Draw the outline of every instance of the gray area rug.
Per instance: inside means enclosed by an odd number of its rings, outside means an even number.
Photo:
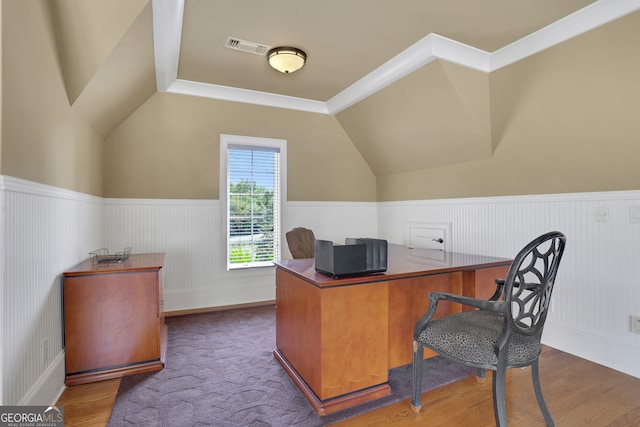
[[[167,318],[168,336],[166,368],[159,372],[123,377],[109,423],[110,427],[131,426],[169,426],[173,427],[206,426],[229,427],[241,426],[306,427],[325,426],[407,398],[411,393],[411,370],[409,365],[390,370],[389,381],[392,391],[391,395],[359,406],[322,417],[317,415],[273,356],[275,345],[275,306],[265,306]],[[474,369],[436,357],[425,362],[423,392],[474,374]]]

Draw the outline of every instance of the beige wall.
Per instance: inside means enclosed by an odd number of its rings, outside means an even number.
[[[48,1],[28,1],[4,0],[2,18],[2,149],[0,169],[1,174],[95,195],[102,195],[102,138],[76,113],[71,109],[66,93],[59,65]]]
[[[636,12],[619,20],[491,74],[490,83],[492,139],[495,150],[491,159],[378,177],[378,201],[576,192],[640,189],[640,13]]]
[[[443,61],[437,60],[421,68],[336,115],[338,120],[377,176],[384,176],[490,158],[492,153],[490,121],[489,74]]]
[[[438,61],[339,115],[344,126],[333,116],[169,94],[155,94],[131,115],[104,142],[81,115],[69,106],[48,1],[2,0],[2,138],[0,142],[0,174],[107,197],[175,198],[218,199],[220,133],[288,139],[288,200],[378,201],[638,189],[640,184],[637,160],[640,156],[640,46],[640,11],[496,72],[488,76]],[[430,154],[408,142],[423,116],[411,110],[411,115],[396,113],[406,100],[401,94],[432,94],[437,87],[442,98],[428,103],[412,100],[414,108],[426,108],[430,118],[443,105],[451,106],[448,111],[466,115],[468,133],[483,145],[482,155],[447,165],[417,167],[415,159]],[[429,141],[451,138],[451,129],[463,121],[446,119],[429,121]],[[371,153],[366,127],[375,125],[385,135]],[[370,111],[372,106],[380,111],[364,120],[351,112]],[[418,84],[434,84],[433,88],[410,89]],[[401,139],[393,141],[394,129],[401,129]]]
[[[142,9],[149,4],[149,0],[56,0],[50,2],[53,20],[57,35],[59,56],[67,93],[72,104],[111,54]]]
[[[133,114],[107,138],[105,146],[105,196],[116,198],[156,198],[217,199],[219,195],[219,148],[220,134],[229,134],[283,139],[287,140],[288,170],[288,199],[294,201],[375,201],[375,176],[333,116],[165,93],[157,93]]]
[[[226,133],[287,139],[289,143],[289,200],[376,200],[380,201],[619,190],[640,188],[640,174],[635,163],[640,156],[640,121],[636,119],[640,106],[640,57],[637,45],[640,28],[640,13],[636,13],[486,76],[441,62],[435,63],[338,115],[339,120],[323,115],[158,93],[125,122],[107,141],[105,164],[105,194],[109,197],[218,198],[219,133]],[[450,129],[463,123],[463,117],[489,155],[484,158],[462,162],[453,160],[449,166],[416,168],[416,158],[431,155],[424,147],[417,148],[407,141],[418,127],[429,123],[428,143],[439,136],[450,137]],[[459,118],[428,120],[435,107],[430,103],[424,118],[414,112],[410,120],[401,121],[408,116],[394,112],[406,101],[399,94],[411,93],[411,87],[417,93],[433,94],[435,89],[441,98],[436,104],[458,106]],[[394,165],[403,166],[397,155],[404,156],[412,171],[386,174],[388,167],[379,162],[392,157],[383,153],[390,147],[400,153],[393,153]],[[366,126],[379,128],[385,138],[376,143]],[[394,128],[400,132],[399,140],[393,140]],[[435,84],[431,91],[418,85]],[[414,99],[414,108],[423,105]],[[387,113],[374,115],[375,109]]]

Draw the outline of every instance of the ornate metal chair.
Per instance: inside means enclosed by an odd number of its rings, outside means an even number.
[[[289,249],[294,259],[305,258],[314,258],[314,248],[315,238],[312,230],[302,227],[297,227],[285,233]]]
[[[445,357],[463,364],[478,368],[478,376],[484,377],[485,369],[493,370],[493,391],[494,413],[497,426],[507,426],[505,390],[507,368],[531,366],[534,390],[541,411],[548,426],[555,426],[545,402],[540,387],[538,358],[541,351],[541,337],[559,264],[565,247],[566,238],[561,232],[550,232],[537,238],[523,248],[513,260],[506,278],[496,280],[497,290],[489,300],[482,300],[444,293],[429,293],[430,304],[426,313],[415,325],[413,343],[413,386],[411,406],[416,414],[421,408],[421,385],[424,347],[430,348]],[[444,316],[432,321],[440,300],[452,301],[471,307],[471,310]]]

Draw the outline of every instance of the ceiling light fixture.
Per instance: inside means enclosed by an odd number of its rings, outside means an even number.
[[[305,52],[295,47],[276,47],[269,50],[266,56],[270,66],[279,71],[286,74],[292,73],[303,67],[306,61],[307,57]]]

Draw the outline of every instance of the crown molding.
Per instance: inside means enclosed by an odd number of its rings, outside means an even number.
[[[441,59],[485,72],[489,71],[490,54],[481,50],[432,33],[422,39],[391,59],[326,102],[328,114],[335,114],[370,96],[389,85],[433,61],[437,59]]]
[[[266,106],[298,110],[309,112],[328,114],[327,106],[324,102],[294,97],[271,93],[204,83],[178,79],[175,79],[168,87],[165,92],[203,97],[214,99],[247,103]]]
[[[488,73],[509,65],[617,19],[640,9],[640,0],[599,0],[511,44],[491,53],[478,49],[433,33],[428,35],[353,84],[326,102],[276,94],[177,79],[184,9],[184,0],[152,0],[155,65],[158,91],[281,108],[326,114],[336,114],[433,61],[439,59]]]
[[[152,7],[153,33],[157,90],[160,92],[166,91],[173,82],[177,79],[184,12],[184,0],[152,0]]]

